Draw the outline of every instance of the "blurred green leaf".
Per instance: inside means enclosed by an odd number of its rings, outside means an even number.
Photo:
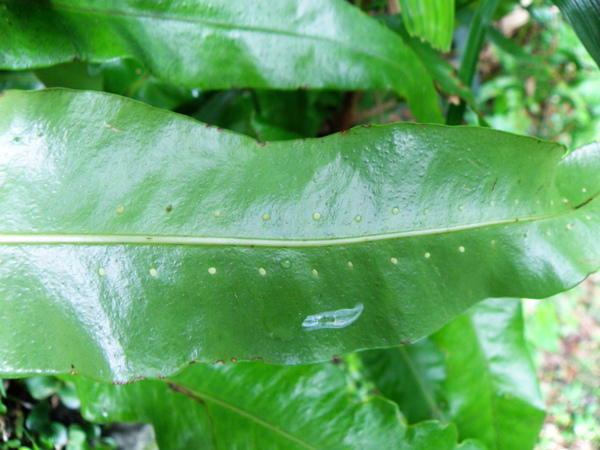
[[[513,57],[527,63],[537,64],[541,66],[544,62],[544,59],[535,54],[533,54],[527,51],[520,45],[513,40],[506,37],[503,33],[490,24],[487,28],[487,36],[491,42]]]
[[[554,302],[550,301],[536,301],[535,312],[529,320],[527,329],[527,333],[532,341],[535,342],[536,346],[546,351],[555,353],[559,351],[560,333],[560,327]]]
[[[80,426],[76,425],[69,426],[68,435],[68,443],[66,449],[69,450],[86,450],[90,448],[87,444],[87,436],[84,430]]]
[[[507,299],[489,299],[475,306],[430,337],[447,356],[447,377],[444,383],[449,419],[456,423],[462,438],[476,438],[487,444],[489,448],[526,449],[533,448],[545,417],[545,406],[540,393],[536,372],[525,344],[520,300]]]
[[[553,0],[571,24],[581,41],[600,68],[600,3],[596,0]]]
[[[160,79],[189,88],[214,89],[245,88],[296,89],[304,87],[344,90],[394,89],[406,98],[414,116],[421,122],[441,122],[442,118],[431,79],[412,50],[398,37],[357,8],[342,0],[292,0],[284,2],[259,2],[248,8],[246,0],[232,0],[215,4],[212,0],[156,2],[131,2],[116,5],[110,0],[79,0],[43,2],[28,0],[5,0],[0,9],[0,35],[4,36],[4,44],[0,49],[0,68],[13,70],[45,67],[78,59],[87,62],[105,62],[120,57],[134,57],[141,61],[151,74]]]
[[[279,140],[288,140],[301,138],[302,136],[296,133],[291,132],[273,125],[260,117],[252,117],[251,120],[250,125],[258,139],[263,142],[267,142]]]
[[[458,76],[456,69],[428,44],[419,39],[410,37],[399,15],[392,16],[382,16],[378,18],[389,27],[400,35],[406,43],[408,43],[418,56],[429,73],[438,85],[443,95],[453,101],[460,99],[464,100],[479,117],[482,126],[487,126],[484,119],[476,105],[475,98],[470,88],[465,85]],[[454,100],[450,96],[457,96]]]
[[[385,350],[374,350],[361,353],[367,376],[374,380],[377,388],[384,396],[398,404],[402,412],[411,424],[426,420],[435,419],[446,423],[440,404],[444,401],[442,384],[446,377],[445,357],[441,350],[427,338],[414,344]]]
[[[48,401],[42,401],[35,404],[31,411],[27,416],[25,421],[25,425],[28,430],[38,432],[47,427],[50,423],[50,405]]]
[[[47,442],[51,444],[53,448],[59,448],[64,447],[67,443],[69,438],[67,429],[62,423],[56,422],[50,422],[47,426],[40,430],[40,439]]]
[[[80,402],[78,397],[76,393],[75,387],[73,383],[69,381],[63,382],[57,393],[58,396],[65,407],[75,410],[80,408]]]
[[[451,422],[457,425],[461,439],[472,438],[482,441],[490,448],[523,450],[533,448],[545,417],[544,404],[539,389],[536,373],[525,343],[520,301],[511,299],[488,299],[452,321],[421,344],[393,349],[366,352],[364,356],[366,370],[379,390],[388,398],[398,402],[403,413],[412,415],[415,419],[437,417],[442,423]]]
[[[481,0],[481,5],[477,7],[470,22],[468,38],[464,49],[462,53],[458,75],[459,79],[469,88],[472,86],[481,50],[484,40],[486,31],[500,0]],[[451,104],[446,118],[447,125],[461,125],[462,123],[466,103],[462,100],[459,105]]]
[[[103,91],[129,97],[162,109],[173,110],[197,98],[200,93],[199,89],[188,88],[160,80],[150,74],[138,60],[130,58],[119,58],[99,64],[97,69],[104,79]]]
[[[38,400],[43,400],[55,394],[60,388],[62,384],[60,380],[52,376],[34,376],[23,379],[27,387],[27,388],[32,397]]]
[[[403,19],[407,29],[411,36],[417,37],[427,41],[434,47],[444,51],[448,51],[451,45],[454,28],[454,13],[455,9],[454,0],[431,0],[427,1],[419,0],[399,0]]]
[[[96,90],[98,91],[103,89],[103,79],[100,73],[91,74],[87,63],[77,61],[57,65],[50,67],[37,69],[34,72],[38,79],[43,82],[46,87],[61,87],[82,90]]]
[[[339,108],[344,96],[340,93],[335,91],[322,91],[304,90],[287,92],[283,91],[258,90],[255,95],[259,110],[256,116],[257,120],[296,134],[300,137],[316,137],[323,122]]]
[[[436,423],[430,422],[407,428],[403,423],[396,406],[383,398],[375,397],[355,404],[349,397],[347,384],[343,371],[329,363],[292,367],[278,367],[256,362],[223,366],[196,364],[174,377],[160,381],[140,381],[130,385],[119,386],[99,384],[80,377],[75,378],[85,417],[95,421],[127,421],[151,423],[156,431],[157,441],[161,449],[201,448],[233,448],[250,446],[254,448],[377,448],[412,449],[419,448],[456,449],[456,429],[452,426],[443,427]],[[484,448],[472,442],[473,448]]]
[[[38,79],[32,71],[4,71],[0,70],[0,92],[11,89],[34,90],[44,88],[44,85]]]

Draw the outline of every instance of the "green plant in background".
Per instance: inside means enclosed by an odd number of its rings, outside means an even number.
[[[492,67],[498,62],[500,69],[486,76],[490,77],[482,85],[478,97],[479,107],[484,111],[491,125],[495,128],[513,132],[536,135],[542,138],[560,142],[573,148],[583,145],[597,138],[600,127],[599,117],[600,99],[597,87],[600,80],[600,74],[593,60],[578,43],[578,39],[571,27],[563,21],[557,19],[558,11],[543,5],[533,3],[527,10],[534,19],[516,31],[512,41],[496,30],[491,28],[490,35],[493,52],[490,56]]]
[[[95,448],[108,450],[116,448],[116,444],[109,438],[102,438],[100,426],[84,421],[77,411],[80,407],[80,401],[76,394],[74,382],[62,381],[52,376],[35,376],[24,379],[24,382],[12,381],[8,393],[3,383],[0,392],[0,396],[4,398],[5,406],[0,412],[5,416],[0,424],[3,438],[0,444],[0,449],[43,449],[66,448],[70,450],[81,450]]]
[[[544,405],[525,341],[520,301],[508,297],[543,298],[566,290],[599,268],[600,146],[594,141],[596,110],[584,104],[595,95],[582,74],[571,67],[590,68],[589,58],[564,50],[549,68],[538,59],[526,61],[541,87],[519,86],[520,69],[509,66],[533,49],[515,50],[515,42],[539,48],[537,28],[511,41],[489,24],[514,7],[513,2],[402,2],[285,1],[249,8],[245,2],[163,2],[19,1],[0,1],[0,87],[0,189],[0,374],[8,378],[38,374],[61,376],[25,378],[27,391],[37,402],[28,413],[0,422],[4,446],[114,446],[97,425],[56,421],[57,399],[68,408],[78,408],[90,422],[151,422],[160,448],[214,447],[337,448],[533,448],[544,418]],[[510,70],[471,92],[478,56],[487,35]],[[580,147],[569,152],[563,145],[481,127],[447,127],[461,124],[466,107],[479,124],[500,127],[514,118],[515,105],[522,105],[532,118],[518,131]],[[600,21],[593,2],[559,2],[594,58],[598,41],[580,21]],[[463,60],[458,71],[433,48],[448,49],[454,33]],[[543,96],[575,80],[576,90],[564,90],[571,106]],[[545,9],[536,3],[528,11],[545,27]],[[377,125],[387,119],[413,120],[426,123]],[[570,126],[576,131],[572,142],[557,130]],[[11,381],[3,405],[11,404],[11,389],[21,384]],[[504,86],[502,99],[490,100]]]

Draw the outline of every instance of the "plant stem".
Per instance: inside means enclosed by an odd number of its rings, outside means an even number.
[[[475,13],[469,29],[469,35],[464,53],[462,59],[458,75],[461,80],[466,86],[471,87],[479,58],[479,54],[484,40],[487,26],[491,20],[500,0],[483,0]],[[466,106],[465,100],[461,100],[459,105],[450,104],[446,120],[447,125],[461,125]]]

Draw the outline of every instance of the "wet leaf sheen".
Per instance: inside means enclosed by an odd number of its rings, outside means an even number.
[[[318,449],[331,447],[337,449],[370,449],[391,448],[398,449],[481,450],[486,447],[476,441],[470,440],[457,447],[457,430],[453,424],[445,425],[431,421],[407,427],[395,403],[380,397],[354,398],[342,371],[330,363],[293,367],[277,367],[255,362],[226,367],[199,364],[191,366],[176,376],[165,380],[146,380],[123,386],[102,385],[76,376],[77,390],[82,400],[82,412],[90,420],[103,422],[108,421],[149,422],[154,426],[160,449],[203,448],[253,448]],[[171,414],[165,415],[164,410],[167,406]]]
[[[102,380],[124,381],[140,376],[170,375],[193,359],[207,362],[260,359],[273,363],[294,364],[321,361],[355,349],[391,346],[429,334],[479,300],[488,297],[545,297],[574,285],[599,266],[600,145],[583,147],[564,158],[564,146],[482,128],[402,124],[357,129],[325,138],[260,144],[250,138],[200,124],[194,120],[109,94],[52,90],[27,93],[11,91],[0,98],[0,373],[7,375],[40,372],[77,372]],[[337,326],[306,327],[307,322]]]
[[[413,114],[421,122],[439,122],[443,121],[433,83],[416,54],[394,33],[344,0],[297,0],[252,2],[252,6],[245,0],[212,1],[204,0],[135,1],[91,0],[4,0],[0,5],[0,34],[3,44],[0,48],[0,69],[14,70],[45,67],[70,61],[107,62],[119,57],[131,57],[140,60],[151,74],[163,80],[190,88],[213,89],[247,88],[364,90],[393,89],[406,98]]]

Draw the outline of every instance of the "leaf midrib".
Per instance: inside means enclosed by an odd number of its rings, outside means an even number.
[[[171,379],[169,379],[167,384],[177,386],[176,392],[179,392],[195,400],[206,401],[214,403],[222,407],[230,410],[253,421],[275,433],[276,433],[284,437],[305,448],[313,450],[317,450],[316,448],[306,443],[295,436],[283,430],[279,427],[258,417],[257,416],[242,409],[235,405],[220,399],[204,392],[200,392],[183,384],[177,382]]]
[[[399,347],[400,352],[411,373],[416,381],[419,388],[435,420],[436,420],[445,425],[447,422],[435,400],[430,394],[429,390],[426,387],[426,382],[423,380],[412,359],[408,354],[404,347]]]
[[[476,337],[475,341],[476,349],[480,357],[483,361],[484,369],[484,373],[483,375],[487,381],[486,386],[486,393],[488,394],[490,407],[488,408],[490,415],[494,437],[495,448],[498,450],[498,444],[500,432],[498,421],[498,410],[499,408],[498,403],[493,392],[493,388],[498,384],[490,368],[490,359],[482,344],[473,316],[469,316],[469,324],[473,333]]]
[[[76,7],[62,3],[54,2],[51,9],[60,9],[68,11],[74,11],[92,14],[151,19],[155,20],[176,21],[199,24],[202,24],[209,27],[231,29],[261,33],[280,35],[303,39],[311,39],[318,42],[325,42],[337,45],[351,51],[380,61],[400,72],[404,73],[403,67],[399,61],[390,60],[378,54],[374,54],[370,52],[350,46],[344,42],[323,36],[307,34],[302,34],[287,30],[274,29],[245,25],[237,25],[229,23],[203,19],[196,17],[192,18],[186,17],[180,17],[164,14],[155,14],[157,13],[123,11],[93,8],[88,8]]]
[[[18,233],[0,234],[0,245],[70,244],[75,245],[180,245],[203,246],[236,246],[245,247],[294,248],[330,247],[334,246],[360,244],[415,237],[447,234],[481,228],[553,219],[577,211],[578,207],[548,215],[506,219],[447,227],[406,231],[340,238],[306,239],[273,239],[222,237],[141,235],[83,234],[37,233]],[[591,203],[588,199],[584,204]],[[596,199],[597,193],[591,200]]]

